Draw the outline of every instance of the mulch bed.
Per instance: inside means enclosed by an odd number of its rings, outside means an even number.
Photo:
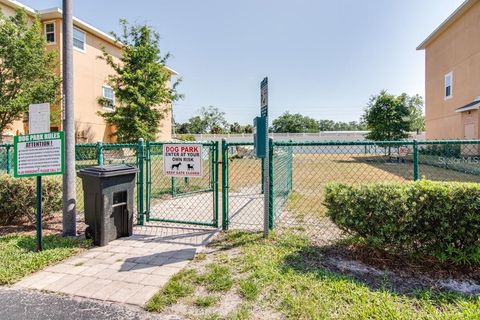
[[[34,236],[36,235],[36,225],[29,222],[29,221],[25,221],[15,225],[0,226],[0,236],[3,236],[11,234],[18,234]],[[43,219],[42,227],[43,235],[57,235],[62,234],[63,227],[62,224],[62,215],[55,215],[50,217]],[[84,221],[83,216],[78,215],[77,220],[77,234],[79,235],[83,234],[86,227]]]

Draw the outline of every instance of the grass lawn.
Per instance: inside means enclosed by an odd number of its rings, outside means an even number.
[[[91,245],[90,241],[68,238],[52,235],[45,236],[43,244],[44,248],[43,252],[35,252],[36,244],[36,240],[34,236],[14,235],[0,236],[0,285],[7,285],[12,284],[19,280],[23,277],[56,262],[63,260],[83,250]]]
[[[364,284],[346,276],[334,273],[305,259],[305,252],[310,252],[311,244],[307,239],[297,235],[287,234],[274,234],[267,240],[263,240],[260,234],[229,232],[211,246],[207,254],[199,256],[187,268],[170,280],[162,290],[147,305],[148,310],[159,313],[194,319],[383,319],[480,319],[480,298],[466,297],[455,294],[430,291],[416,291],[409,294],[399,294],[390,289],[387,276],[381,289],[373,289]]]

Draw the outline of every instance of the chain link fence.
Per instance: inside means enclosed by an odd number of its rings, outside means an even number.
[[[263,170],[265,161],[255,157],[252,143],[238,142],[228,142],[224,140],[220,146],[218,142],[193,142],[202,146],[203,176],[198,178],[170,178],[163,174],[163,143],[101,144],[80,144],[76,146],[76,171],[90,166],[106,164],[130,164],[138,167],[136,195],[136,221],[140,224],[148,223],[185,224],[207,227],[222,227],[226,229],[262,230],[264,225],[264,198],[270,200],[269,227],[279,230],[293,230],[307,234],[318,242],[329,243],[341,237],[341,231],[328,219],[323,202],[325,186],[333,181],[354,184],[363,184],[397,182],[401,183],[422,179],[438,181],[480,182],[480,141],[418,141],[374,142],[367,141],[349,142],[312,142],[270,141],[269,150],[271,164],[269,168],[270,182],[270,194],[264,195]],[[13,174],[14,161],[13,144],[2,144],[0,148],[0,173]],[[77,199],[77,209],[81,217],[84,209],[82,181],[78,177],[76,181]],[[62,182],[62,176],[48,177]]]
[[[0,172],[6,174],[13,174],[13,160],[14,154],[13,145],[9,144],[1,144],[0,147]]]
[[[326,215],[326,209],[323,204],[325,185],[334,182],[357,184],[388,183],[403,183],[420,179],[439,181],[480,182],[480,141],[410,141],[376,142],[365,141],[353,142],[277,142],[271,141],[269,149],[271,161],[269,170],[270,180],[270,201],[269,224],[272,229],[294,231],[309,235],[314,241],[324,244],[332,243],[342,236],[341,232]],[[254,156],[253,143],[224,142],[222,143],[223,203],[223,220],[224,229],[262,230],[264,217],[263,161]]]
[[[340,238],[342,234],[326,215],[326,209],[323,204],[325,186],[329,183],[334,182],[357,184],[387,183],[392,182],[402,183],[422,179],[438,181],[480,182],[480,141],[429,141],[425,142],[409,141],[407,142],[358,142],[304,143],[276,142],[272,143],[273,155],[273,172],[271,176],[273,189],[273,206],[271,216],[277,229],[295,230],[307,234],[318,243],[329,244]],[[292,148],[291,179],[285,164],[275,159],[285,152],[286,148]],[[292,186],[286,190],[284,186],[288,186],[291,180]],[[288,192],[287,200],[283,201],[287,190]]]
[[[256,158],[254,154],[253,143],[227,143],[224,139],[222,142],[222,183],[223,187],[222,192],[223,200],[222,204],[223,212],[223,228],[228,229],[263,230],[264,218],[263,210],[264,206],[263,179],[263,160]]]
[[[147,145],[146,166],[146,190],[147,194],[146,199],[146,222],[156,222],[186,224],[204,226],[212,226],[217,227],[219,223],[218,213],[219,209],[218,189],[218,143],[214,142],[187,143],[202,145],[201,159],[203,168],[202,176],[197,178],[187,178],[169,177],[164,175],[163,143],[150,143]]]

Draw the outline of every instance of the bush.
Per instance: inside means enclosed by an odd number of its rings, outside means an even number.
[[[81,147],[76,146],[75,152],[76,160],[97,160],[97,150],[95,146]]]
[[[177,140],[184,141],[196,141],[196,139],[194,135],[192,134],[180,134],[182,135],[177,135],[176,138]]]
[[[480,184],[445,182],[433,182],[423,180],[405,184],[383,184],[354,186],[345,184],[329,184],[326,189],[325,204],[327,208],[327,214],[336,225],[346,232],[359,236],[375,247],[396,253],[419,254],[425,256],[433,256],[444,262],[451,262],[457,264],[480,263]]]
[[[440,156],[455,157],[460,157],[461,153],[461,144],[444,144],[440,145],[427,145],[419,149],[419,153],[422,155]]]
[[[28,178],[16,179],[6,175],[0,175],[0,225],[5,225],[23,222],[27,220],[33,223],[35,219],[36,197],[36,183],[34,178]],[[54,213],[60,211],[62,207],[62,189],[60,181],[49,178],[44,178],[42,182],[43,189],[42,192],[42,205],[44,218],[50,216]]]

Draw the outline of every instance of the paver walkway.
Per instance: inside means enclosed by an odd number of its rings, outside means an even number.
[[[146,226],[136,226],[133,236],[112,241],[109,245],[102,247],[96,247],[61,263],[47,268],[28,277],[18,283],[13,287],[42,290],[102,300],[119,302],[143,306],[172,276],[186,266],[195,254],[203,250],[216,234],[217,230],[206,230],[178,227]]]

